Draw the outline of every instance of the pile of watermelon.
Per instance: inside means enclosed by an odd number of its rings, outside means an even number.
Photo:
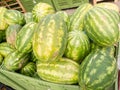
[[[37,74],[39,78],[46,81],[54,83],[63,84],[73,84],[80,85],[81,90],[103,90],[108,87],[113,85],[117,78],[117,63],[115,55],[116,48],[120,38],[119,24],[120,22],[120,16],[118,7],[112,3],[100,3],[93,6],[89,3],[81,4],[75,11],[72,15],[68,15],[65,11],[60,11],[56,12],[53,7],[46,3],[37,3],[33,8],[32,12],[21,13],[20,11],[8,9],[4,7],[0,7],[0,61],[1,69],[7,70],[13,72],[19,73],[27,76],[32,77]]]

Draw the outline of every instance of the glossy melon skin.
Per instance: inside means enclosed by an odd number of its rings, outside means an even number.
[[[104,51],[100,50],[98,50],[93,52],[92,52],[85,58],[80,67],[79,72],[80,70],[79,75],[79,85],[81,86],[82,90],[103,90],[108,87],[112,85],[114,85],[112,84],[116,81],[117,77],[117,63],[115,58]]]
[[[35,21],[33,20],[33,16],[32,12],[27,12],[25,13],[24,14],[25,22],[27,23]]]
[[[33,8],[32,12],[34,21],[37,22],[38,22],[43,18],[48,15],[51,14],[55,13],[55,12],[54,8],[50,5],[49,4],[40,2],[41,3],[36,4]]]
[[[43,21],[40,22],[37,28],[32,41],[33,47],[33,51],[37,59],[42,62],[48,62],[55,61],[61,57],[62,57],[62,56],[64,53],[67,41],[67,26],[64,20],[60,18],[58,14],[52,14],[54,15],[50,15],[44,18]]]
[[[117,12],[113,13],[113,11],[107,9],[96,7],[92,8],[86,15],[85,20],[85,30],[89,38],[95,43],[100,46],[109,46],[113,45],[118,42],[119,38],[119,29],[118,25],[119,21],[119,14]]]
[[[37,73],[40,77],[42,79],[50,82],[62,84],[74,84],[78,83],[78,78],[79,68],[79,64],[74,61],[71,60],[66,58],[60,58],[59,61],[55,62],[47,63],[43,62],[45,63],[38,62],[37,65]]]
[[[90,50],[90,42],[88,37],[85,33],[84,31],[74,30],[72,32],[71,30],[68,34],[68,39],[67,46],[65,50],[64,56],[73,60],[80,63],[89,52]]]

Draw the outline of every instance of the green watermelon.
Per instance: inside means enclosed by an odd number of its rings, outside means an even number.
[[[100,46],[109,46],[113,45],[118,42],[119,38],[119,26],[118,28],[119,18],[120,18],[118,13],[112,10],[111,12],[111,10],[97,7],[92,8],[86,15],[85,20],[85,29],[88,36],[93,42]]]
[[[37,24],[34,22],[30,22],[28,23],[21,28],[21,29],[17,35],[15,43],[15,46],[17,50],[24,53],[28,53],[32,51],[32,38]]]
[[[94,6],[98,7],[105,8],[107,9],[114,10],[117,12],[119,12],[119,8],[115,3],[107,2],[101,2],[103,3],[99,3]]]
[[[28,12],[24,13],[25,22],[27,23],[35,21],[33,19],[33,17],[32,12]]]
[[[8,26],[7,22],[4,20],[4,13],[8,10],[4,7],[0,7],[0,30],[6,30]]]
[[[78,62],[81,62],[85,56],[89,53],[90,49],[90,42],[88,37],[85,33],[84,31],[74,30],[72,32],[71,30],[68,34],[68,39],[67,46],[65,50],[65,55],[64,53],[65,57],[69,58]]]
[[[0,54],[4,57],[5,57],[10,53],[12,53],[15,49],[16,48],[12,45],[6,42],[2,42],[1,44],[0,42]]]
[[[86,14],[92,7],[92,5],[88,3],[83,3],[85,4],[81,4],[75,11],[71,16],[70,21],[70,25],[69,29],[70,31],[73,30],[83,30],[84,29],[84,25],[83,21],[84,23],[84,18]]]
[[[114,57],[110,55],[109,56],[107,52],[106,54],[104,53],[103,55],[103,51],[99,50],[92,52],[83,60],[83,61],[80,66],[79,73],[79,84],[81,88],[81,90],[105,90],[105,88],[106,88],[113,85],[114,81],[115,82],[117,78],[117,71],[118,73],[117,67],[117,63]]]
[[[62,59],[58,59],[60,60],[56,62],[46,63],[45,62],[41,63],[42,62],[37,63],[37,73],[40,77],[42,79],[46,81],[57,83],[64,84],[74,84],[78,83],[78,78],[79,68],[79,64],[69,59],[65,58],[60,58]]]
[[[26,64],[20,71],[20,73],[25,75],[28,76],[33,76],[35,74],[36,70],[36,64],[32,62],[30,62]]]
[[[44,17],[49,14],[51,14],[55,13],[55,12],[54,8],[50,5],[46,3],[41,2],[37,4],[33,7],[33,8],[32,12],[34,21],[38,22]]]
[[[52,14],[54,15],[49,15],[44,18],[40,23],[39,21],[39,24],[35,33],[34,32],[33,42],[32,40],[33,47],[33,51],[37,59],[42,62],[49,62],[54,61],[61,57],[64,53],[66,45],[67,39],[67,26],[64,20],[60,18],[58,14]]]
[[[23,26],[21,26],[18,24],[13,24],[15,25],[11,25],[7,28],[6,33],[6,39],[7,43],[12,44],[14,47],[15,45],[15,41],[18,33],[22,27]]]
[[[6,10],[6,12],[4,14],[4,18],[6,22],[10,25],[17,24],[24,25],[25,23],[24,16],[20,11],[16,10],[8,9],[10,10]]]
[[[30,54],[25,54],[20,52],[17,50],[14,51],[6,56],[3,63],[3,68],[10,71],[14,71],[19,70],[26,65],[28,61],[30,56],[28,55]]]

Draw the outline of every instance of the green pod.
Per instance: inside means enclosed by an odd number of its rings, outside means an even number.
[[[107,54],[102,54],[104,53],[100,50],[98,50],[93,52],[92,52],[85,58],[81,64],[79,71],[79,85],[80,85],[82,90],[103,90],[108,87],[114,85],[112,84],[116,81],[117,77],[117,74],[118,70],[117,69],[117,63],[114,57]]]
[[[36,64],[32,62],[30,62],[26,64],[20,71],[20,73],[25,75],[28,76],[33,76],[35,74],[36,70]]]
[[[40,62],[37,64],[37,72],[41,79],[51,82],[63,84],[74,84],[78,83],[78,78],[79,68],[79,64],[69,59],[65,58],[61,58],[61,59],[58,60],[60,61],[50,63]]]
[[[7,43],[12,44],[14,47],[15,45],[15,41],[18,33],[22,27],[23,26],[21,26],[18,24],[13,24],[15,25],[11,25],[7,28],[6,33],[6,39]]]
[[[62,57],[62,56],[64,53],[67,41],[67,25],[66,25],[64,20],[60,18],[58,14],[51,14],[53,15],[49,15],[44,18],[39,24],[34,35],[32,42],[33,46],[33,51],[37,59],[42,62],[49,62],[57,60],[61,57]]]
[[[17,50],[23,53],[28,53],[32,51],[32,41],[33,35],[35,31],[36,25],[38,25],[34,22],[30,22],[28,23],[24,26],[23,26],[17,35],[15,43],[15,46]]]
[[[67,46],[65,50],[64,56],[73,60],[77,62],[82,62],[83,58],[89,53],[90,49],[90,42],[88,37],[85,33],[84,31],[74,30],[72,32],[71,30],[68,34],[68,39]]]
[[[20,52],[17,50],[15,50],[15,51],[11,53],[7,56],[5,58],[3,63],[3,67],[8,70],[10,71],[14,71],[19,70],[23,67],[25,66],[28,61],[30,56],[28,55],[30,54],[25,54]]]
[[[2,42],[1,44],[0,42],[0,54],[4,57],[8,56],[7,55],[15,50],[15,47],[10,44],[6,42]]]
[[[4,18],[7,23],[7,24],[11,25],[16,24],[24,25],[25,23],[24,16],[20,11],[16,10],[8,9],[10,10],[6,10],[6,12],[4,14]]]

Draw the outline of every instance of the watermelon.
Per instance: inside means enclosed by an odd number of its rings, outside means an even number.
[[[107,9],[114,10],[117,12],[119,12],[119,8],[115,3],[107,2],[101,2],[103,3],[99,3],[94,6],[98,7],[105,8]]]
[[[86,14],[92,7],[93,6],[89,3],[83,3],[85,4],[81,4],[75,11],[72,15],[70,19],[70,25],[69,29],[70,31],[73,30],[83,30],[84,29],[84,25],[83,21],[84,23],[84,18]]]
[[[74,84],[78,83],[78,78],[79,68],[79,64],[69,59],[65,58],[60,58],[59,61],[55,62],[48,63],[44,62],[43,63],[39,62],[37,64],[37,73],[41,79],[45,80],[46,81],[57,83],[64,84]]]
[[[36,4],[33,8],[32,12],[34,21],[37,22],[38,22],[44,17],[47,15],[55,13],[55,12],[54,8],[50,5],[46,3],[41,2],[37,4]]]
[[[6,39],[7,43],[12,44],[14,47],[15,45],[15,41],[18,33],[22,27],[23,26],[21,26],[18,24],[13,24],[15,25],[11,25],[7,28],[6,33]]]
[[[28,55],[30,54],[25,54],[20,52],[17,50],[14,51],[6,56],[3,63],[3,68],[10,71],[14,71],[19,70],[26,65],[28,61],[30,56]]]
[[[79,73],[79,84],[81,88],[81,90],[103,90],[108,87],[113,85],[114,81],[115,82],[117,78],[117,71],[118,73],[117,67],[117,63],[115,58],[107,53],[104,52],[100,50],[96,50],[98,51],[91,52],[83,61],[80,66]]]
[[[32,12],[28,12],[24,13],[25,22],[27,23],[35,21],[33,19],[33,17]]]
[[[68,38],[67,47],[66,47],[64,56],[73,60],[78,61],[76,62],[81,62],[85,56],[89,53],[90,49],[90,42],[88,37],[85,33],[84,31],[76,30],[72,30],[74,31],[70,31],[68,34]]]
[[[36,64],[32,62],[30,62],[26,64],[20,71],[20,73],[27,76],[31,76],[31,77],[35,74],[36,70]]]
[[[10,53],[12,53],[15,49],[16,48],[12,45],[6,42],[2,42],[1,44],[0,42],[0,54],[4,57],[5,57]]]
[[[7,22],[4,20],[4,13],[8,10],[4,7],[0,7],[0,30],[6,30],[8,26]]]
[[[17,35],[15,43],[15,46],[17,50],[23,53],[28,53],[32,51],[32,39],[35,29],[35,28],[37,24],[34,22],[30,22],[28,23],[21,28],[21,29]]]
[[[111,10],[97,7],[92,8],[86,15],[85,20],[85,30],[89,38],[95,43],[100,46],[109,46],[113,45],[118,42],[119,38],[119,29],[118,25],[119,21],[119,14],[116,12],[112,10],[111,12]]]
[[[16,24],[23,25],[25,24],[24,16],[20,11],[16,10],[8,9],[10,10],[6,10],[6,12],[4,14],[4,18],[6,22],[10,25]]]
[[[67,26],[64,20],[60,18],[58,14],[52,14],[54,15],[49,15],[44,18],[40,23],[39,21],[39,24],[35,33],[34,34],[33,40],[32,41],[33,47],[33,51],[35,55],[35,56],[39,61],[44,62],[49,62],[54,61],[61,57],[62,57],[62,56],[64,53],[67,41]]]

